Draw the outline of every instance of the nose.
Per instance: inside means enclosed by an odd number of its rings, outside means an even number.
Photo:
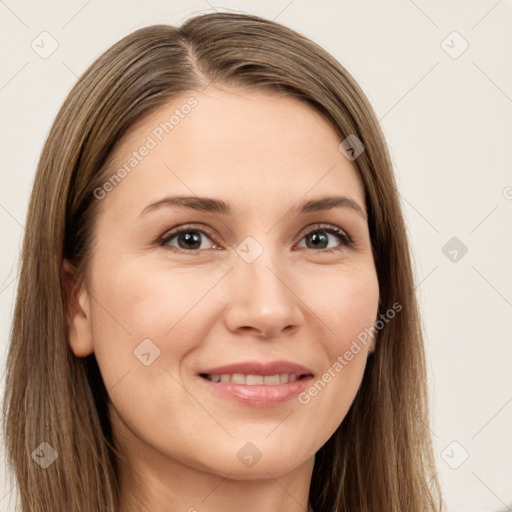
[[[233,332],[248,333],[274,339],[283,334],[288,335],[297,330],[304,321],[301,306],[305,303],[296,295],[297,281],[286,267],[284,261],[280,261],[274,252],[266,248],[261,255],[254,261],[250,263],[240,257],[236,258],[234,266],[227,277],[229,281],[229,300],[226,316],[227,327]]]

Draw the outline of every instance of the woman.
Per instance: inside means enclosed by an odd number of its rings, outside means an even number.
[[[23,512],[230,510],[243,506],[246,511],[441,511],[441,499],[429,437],[424,352],[405,228],[386,144],[368,100],[348,72],[320,47],[291,29],[252,15],[218,13],[194,17],[178,28],[160,24],[131,33],[100,56],[80,78],[57,115],[41,155],[30,202],[8,364],[4,413],[8,456],[17,480]]]

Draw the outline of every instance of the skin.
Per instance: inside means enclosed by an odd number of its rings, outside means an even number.
[[[156,128],[193,95],[199,103],[135,168],[100,201],[100,213],[94,228],[94,251],[88,273],[81,285],[72,289],[70,301],[70,344],[75,356],[82,357],[94,352],[109,396],[112,427],[132,474],[121,469],[121,512],[137,511],[143,502],[151,512],[186,511],[223,512],[227,510],[297,512],[306,510],[315,454],[340,425],[359,389],[368,353],[373,349],[373,339],[306,405],[295,398],[272,407],[254,407],[215,395],[196,373],[209,367],[249,360],[270,361],[284,359],[308,366],[318,379],[347,350],[360,332],[374,324],[377,315],[379,292],[366,218],[347,206],[300,216],[291,209],[302,201],[326,195],[347,195],[365,211],[364,190],[354,165],[338,150],[340,140],[326,121],[301,101],[273,93],[210,86],[202,92],[184,93],[136,125],[116,149],[111,169],[116,171]],[[234,217],[165,205],[140,214],[148,204],[170,195],[204,196],[225,200],[238,212]],[[195,251],[178,235],[162,246],[154,241],[172,229],[189,224],[210,227],[215,236],[196,234],[201,244]],[[314,233],[328,238],[317,248],[305,234],[321,222],[337,226],[351,237],[355,245],[348,247],[336,234],[317,229]],[[256,239],[264,252],[250,264],[235,251],[248,235]],[[147,367],[133,354],[141,341],[150,338],[161,354]],[[263,456],[251,468],[242,464],[236,453],[250,441]],[[68,283],[72,272],[66,263],[65,276]]]

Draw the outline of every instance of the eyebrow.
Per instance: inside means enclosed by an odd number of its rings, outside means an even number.
[[[236,212],[231,205],[222,200],[212,198],[193,196],[169,196],[156,201],[146,206],[140,214],[139,217],[145,213],[162,206],[175,206],[203,212],[221,214],[229,216],[235,216]],[[367,222],[367,215],[361,206],[354,200],[346,196],[325,196],[307,200],[295,206],[292,211],[299,214],[305,214],[313,212],[324,211],[336,208],[347,208],[355,212]]]

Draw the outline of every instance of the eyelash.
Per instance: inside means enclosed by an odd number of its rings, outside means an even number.
[[[353,245],[353,241],[348,234],[336,226],[329,224],[318,224],[304,234],[301,240],[310,234],[319,231],[325,232],[336,235],[340,238],[342,242],[341,246],[328,249],[318,249],[320,250],[310,249],[316,252],[320,252],[329,253],[342,250],[345,248],[351,248]],[[157,241],[158,245],[163,246],[178,235],[189,232],[197,232],[207,236],[215,243],[213,231],[202,226],[201,228],[194,225],[188,225],[164,234]],[[169,246],[178,251],[184,253],[195,253],[205,249],[199,249],[185,250],[178,247]]]

